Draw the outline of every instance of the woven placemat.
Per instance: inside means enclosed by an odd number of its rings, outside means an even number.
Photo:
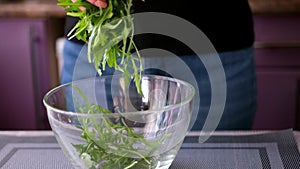
[[[284,130],[265,134],[261,134],[237,136],[220,135],[211,137],[204,143],[198,143],[199,137],[195,136],[189,136],[185,138],[185,141],[170,168],[175,169],[246,169],[279,169],[283,168],[290,169],[300,169],[300,157],[292,130]],[[0,169],[73,169],[72,165],[67,159],[61,150],[54,137],[54,136],[28,137],[0,136]]]

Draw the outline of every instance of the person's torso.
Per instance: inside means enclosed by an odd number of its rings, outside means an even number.
[[[207,36],[218,52],[236,50],[251,46],[254,41],[254,35],[252,14],[249,6],[247,0],[239,0],[223,1],[217,0],[195,1],[188,1],[174,0],[170,1],[166,0],[133,0],[133,9],[134,13],[145,12],[162,12],[178,16],[188,21],[196,26]],[[174,41],[174,39],[159,35],[147,34],[137,37],[137,45],[141,48],[160,48],[170,50],[174,50],[172,52],[182,55],[191,53],[188,49],[186,50],[179,46],[183,46],[178,42]],[[77,22],[77,18],[67,17],[66,24],[66,28],[65,32],[68,33]],[[151,21],[155,23],[155,20]]]

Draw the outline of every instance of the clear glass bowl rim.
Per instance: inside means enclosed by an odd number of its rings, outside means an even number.
[[[85,81],[89,79],[102,78],[106,78],[116,76],[120,76],[121,78],[124,76],[118,75],[103,75],[105,76],[86,78],[87,79],[82,79],[67,83],[55,87],[47,92],[43,98],[43,103],[47,109],[49,109],[57,113],[58,113],[70,116],[77,116],[90,118],[91,117],[99,117],[97,118],[104,117],[115,117],[114,113],[110,114],[106,114],[100,113],[94,114],[80,113],[71,111],[67,111],[56,108],[52,106],[47,103],[47,99],[53,95],[56,92],[71,85],[75,82]],[[189,83],[185,81],[176,78],[164,76],[156,75],[142,75],[142,80],[144,76],[145,77],[158,77],[163,80],[171,81],[179,83],[191,89],[191,93],[179,103],[174,104],[165,106],[157,109],[147,110],[143,111],[139,111],[125,112],[127,116],[128,115],[140,115],[153,114],[153,112],[161,112],[166,111],[180,107],[186,104],[192,100],[195,94],[195,88]],[[126,115],[124,113],[120,113],[124,115]]]

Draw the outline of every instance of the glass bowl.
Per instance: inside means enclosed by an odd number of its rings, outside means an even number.
[[[92,169],[99,168],[116,169],[120,168],[124,169],[135,168],[139,169],[148,168],[169,168],[177,154],[189,129],[192,114],[193,104],[193,100],[195,93],[193,86],[186,82],[174,78],[152,75],[143,75],[141,82],[142,95],[137,93],[134,82],[129,82],[121,76],[104,76],[80,80],[59,86],[53,89],[46,94],[43,101],[47,111],[48,118],[52,129],[58,142],[66,156],[77,169]]]

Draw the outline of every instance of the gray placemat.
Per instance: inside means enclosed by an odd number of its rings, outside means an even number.
[[[284,169],[300,169],[300,156],[296,141],[295,140],[292,129],[273,132],[265,134],[261,134],[237,136],[219,135],[210,137],[205,143],[197,144],[199,137],[195,136],[191,137],[187,137],[171,167],[171,169],[199,169],[203,168],[208,169]]]
[[[300,169],[300,158],[296,143],[291,129],[277,132],[265,134],[238,136],[213,136],[204,143],[197,143],[200,137],[192,136],[186,137],[185,142],[182,146],[179,152],[170,168],[173,169],[230,169],[279,169],[283,168],[290,169]],[[26,137],[0,136],[0,169],[73,169],[73,167],[64,155],[54,137],[49,136],[37,137]]]
[[[67,159],[61,150],[57,143],[9,143],[4,146],[0,152],[0,163],[1,169],[64,169],[71,169],[73,168],[71,164]]]

